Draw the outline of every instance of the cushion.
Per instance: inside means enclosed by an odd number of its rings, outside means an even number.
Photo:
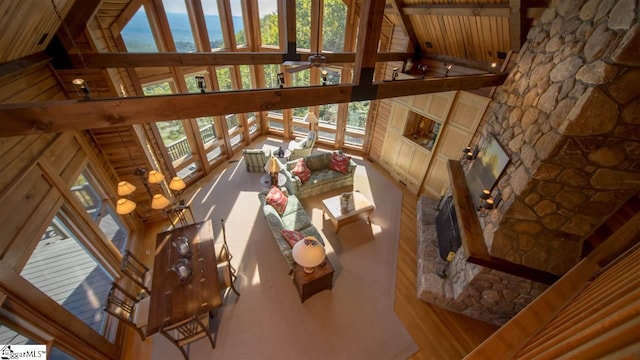
[[[332,155],[329,168],[336,171],[343,173],[347,173],[351,157],[344,154],[339,154],[341,153],[333,152]]]
[[[315,132],[311,131],[309,131],[306,137],[306,140],[304,144],[304,147],[308,147],[312,145],[314,143],[315,137]]]
[[[294,168],[292,169],[291,173],[299,177],[301,181],[303,184],[310,178],[311,174],[311,170],[309,169],[304,161],[304,158],[299,158],[301,159],[298,159],[296,164]]]
[[[284,229],[280,231],[282,235],[285,239],[290,245],[292,247],[294,246],[296,242],[304,238],[305,236],[304,234],[298,231]]]
[[[276,186],[273,186],[268,193],[265,199],[265,201],[269,204],[281,215],[283,214],[286,208],[288,199],[286,195]]]

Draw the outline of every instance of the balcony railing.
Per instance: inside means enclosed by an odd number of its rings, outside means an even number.
[[[209,124],[199,130],[203,143],[205,144],[212,140],[216,138],[215,132],[213,126],[213,124]]]
[[[186,136],[166,146],[172,162],[182,158],[192,153],[188,142]],[[216,137],[215,131],[212,123],[199,130],[203,143],[207,144],[206,143],[215,139]]]

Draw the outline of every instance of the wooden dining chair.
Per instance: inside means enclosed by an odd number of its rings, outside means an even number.
[[[134,256],[131,252],[127,250],[124,255],[122,259],[121,266],[121,271],[135,283],[139,286],[148,294],[150,294],[151,288],[152,279],[153,271],[142,262]]]
[[[219,283],[221,290],[225,290],[229,288],[238,296],[240,295],[234,284],[237,277],[236,270],[231,263],[232,255],[229,249],[226,237],[226,232],[224,224],[224,219],[221,219],[220,222],[222,239],[218,239],[214,244],[216,259],[218,266],[218,276],[220,283]]]
[[[235,270],[230,263],[225,264],[219,264],[217,267],[219,283],[220,290],[223,292],[223,299],[224,295],[229,287],[238,297],[240,294],[235,287],[235,280],[237,279],[237,275],[235,274]]]
[[[131,294],[117,284],[113,283],[107,297],[106,305],[104,310],[109,314],[115,317],[138,332],[144,342],[149,311],[150,297],[139,298]]]
[[[189,360],[187,349],[184,348],[191,343],[206,336],[208,338],[212,348],[215,348],[215,343],[209,329],[210,319],[210,315],[208,311],[206,313],[195,316],[175,324],[164,327],[160,330],[161,334],[178,347],[185,359],[185,360]]]

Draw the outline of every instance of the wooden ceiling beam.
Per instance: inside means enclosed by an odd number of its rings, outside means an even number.
[[[359,21],[357,47],[353,77],[356,85],[360,84],[364,86],[369,86],[372,82],[375,68],[376,58],[380,36],[386,0],[363,0],[361,4],[361,9]]]
[[[510,50],[518,53],[520,49],[525,40],[523,34],[522,27],[523,21],[523,14],[521,10],[521,0],[509,0],[509,7],[510,11],[509,26]]]
[[[353,92],[361,87],[350,84],[341,85],[275,89],[265,89],[153,96],[129,97],[105,99],[56,101],[48,102],[8,104],[0,105],[0,137],[100,128],[118,125],[128,125],[180,119],[292,108],[337,103],[352,102]],[[369,84],[370,89],[362,100],[370,100],[463,89],[481,88],[502,85],[508,74],[483,74],[440,78],[429,78],[418,80],[401,80]]]
[[[485,16],[506,17],[510,17],[510,9],[508,4],[435,4],[431,5],[406,5],[401,8],[402,12],[406,15],[423,15],[446,16]],[[393,12],[393,7],[390,6],[385,9],[385,11]]]
[[[68,31],[70,36],[75,39],[83,32],[88,22],[91,20],[98,10],[99,5],[101,4],[102,0],[84,0],[80,1],[75,1],[64,19],[64,25],[67,29],[62,29],[63,39],[68,34],[64,34]]]
[[[410,19],[409,18],[402,9],[402,5],[400,0],[390,0],[392,7],[399,17],[400,21],[400,25],[405,33],[408,37],[413,46],[413,50],[416,54],[420,54],[420,45],[418,40],[414,29]]]
[[[491,72],[496,70],[491,68],[491,64],[489,63],[476,61],[468,59],[453,57],[445,55],[439,54],[424,54],[423,58],[445,63],[483,71]]]
[[[88,68],[112,68],[135,67],[159,67],[182,66],[206,66],[280,64],[284,61],[285,54],[278,52],[227,52],[205,53],[168,53],[112,53],[84,54],[83,58]],[[327,59],[327,63],[353,63],[356,58],[356,53],[322,53]],[[412,54],[400,52],[374,54],[373,58],[379,62],[404,60]],[[71,54],[72,63],[77,67],[82,67],[82,63],[78,55]],[[299,58],[305,61],[312,54],[299,54]]]

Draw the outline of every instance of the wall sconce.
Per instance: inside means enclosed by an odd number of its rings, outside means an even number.
[[[283,88],[285,83],[284,73],[282,72],[281,72],[277,74],[277,78],[279,86],[279,88]]]
[[[395,81],[397,79],[399,70],[396,66],[394,69],[393,67],[392,74],[392,81]]]
[[[493,73],[495,73],[497,70],[497,64],[496,62],[492,62],[490,65],[491,71]]]
[[[75,88],[77,93],[80,92],[83,94],[83,99],[85,100],[89,100],[90,98],[90,92],[91,92],[85,80],[79,78],[75,78],[77,79],[72,80],[72,84],[73,84]]]
[[[328,72],[326,70],[322,70],[321,72],[322,80],[322,84],[323,86],[327,85],[327,80]]]
[[[206,89],[206,84],[204,76],[198,75],[199,76],[195,76],[195,81],[196,79],[197,86],[200,90],[201,93],[205,93]]]
[[[452,65],[450,64],[444,63],[445,73],[445,77],[447,77],[449,72],[452,68]]]
[[[419,66],[418,64],[418,69],[421,73],[422,79],[424,79],[426,75],[428,68],[426,64],[420,64]]]

